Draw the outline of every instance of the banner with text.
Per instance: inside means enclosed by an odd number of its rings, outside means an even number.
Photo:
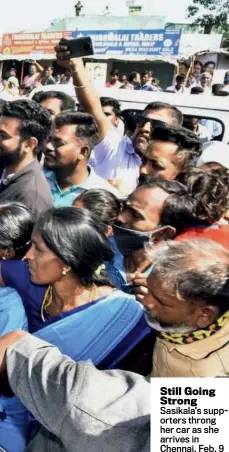
[[[93,39],[94,49],[96,55],[106,55],[110,56],[127,55],[160,56],[177,56],[179,52],[179,47],[181,35],[181,31],[177,30],[173,31],[157,30],[145,30],[141,31],[137,30],[120,30],[116,31],[83,31],[81,32],[77,31],[72,33],[74,38],[89,36]]]
[[[26,33],[4,34],[2,40],[2,54],[6,56],[9,55],[9,56],[16,55],[37,56],[43,54],[54,55],[54,48],[61,38],[65,38],[69,39],[72,38],[72,32],[68,31],[56,31],[54,32],[48,32]]]

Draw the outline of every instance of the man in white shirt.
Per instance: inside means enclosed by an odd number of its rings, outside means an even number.
[[[177,93],[181,94],[190,92],[189,91],[189,89],[185,87],[186,77],[183,75],[177,75],[176,80],[176,82],[174,86],[171,86],[166,89],[166,92]]]
[[[57,60],[60,65],[71,68],[77,96],[79,102],[85,111],[93,115],[97,121],[99,133],[99,143],[94,149],[94,158],[90,163],[93,167],[98,175],[106,179],[116,179],[119,188],[123,195],[128,195],[135,189],[138,181],[139,174],[139,170],[141,163],[141,157],[148,145],[155,120],[175,126],[180,126],[183,120],[182,114],[176,107],[158,102],[150,104],[144,110],[141,117],[137,119],[135,130],[132,139],[126,136],[121,136],[119,132],[114,128],[105,115],[101,105],[100,100],[96,93],[93,85],[90,81],[82,60],[81,58],[70,59],[65,46],[57,47]]]
[[[203,74],[202,72],[200,79],[200,83],[204,90],[204,94],[207,95],[212,95],[212,75],[208,72],[204,72]]]

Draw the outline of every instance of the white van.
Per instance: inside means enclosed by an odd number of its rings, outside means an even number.
[[[104,90],[100,90],[99,95],[112,97],[118,100],[121,104],[122,110],[129,109],[143,110],[149,102],[164,102],[175,106],[180,109],[185,117],[194,117],[203,120],[210,120],[221,124],[221,128],[222,132],[220,138],[224,142],[229,143],[229,97],[223,97],[199,95],[182,94],[159,92],[153,92],[137,91],[107,88],[102,89]]]
[[[98,91],[99,96],[112,97],[118,100],[121,104],[122,110],[128,109],[139,110],[143,110],[148,103],[159,101],[173,105],[180,109],[185,117],[194,117],[203,120],[210,120],[220,124],[221,134],[219,139],[224,142],[229,143],[229,97],[223,97],[199,95],[182,94],[159,92],[149,92],[107,88],[103,88]],[[53,85],[36,88],[29,96],[31,99],[36,91],[51,91],[56,90],[65,92],[76,99],[73,85]]]

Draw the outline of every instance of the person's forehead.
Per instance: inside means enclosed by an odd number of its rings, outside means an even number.
[[[155,209],[162,208],[164,203],[168,196],[168,193],[161,188],[159,187],[155,187],[149,188],[151,187],[147,188],[140,188],[136,189],[134,193],[130,196],[128,201],[131,206],[136,208],[139,210],[150,213],[150,211],[155,211]]]
[[[31,238],[33,245],[36,245],[43,248],[43,249],[47,251],[51,254],[53,254],[52,252],[48,247],[44,241],[40,233],[41,232],[39,232],[35,230],[33,233]]]
[[[171,117],[171,113],[168,109],[164,108],[162,109],[155,110],[153,109],[146,109],[143,113],[144,117],[151,119],[158,120],[168,123],[168,124],[171,123],[172,119]]]
[[[156,271],[156,274],[153,270],[149,276],[148,276],[147,280],[147,284],[150,292],[152,292],[152,296],[160,303],[165,304],[172,307],[173,305],[177,305],[177,303],[183,303],[183,301],[179,300],[179,299],[172,295],[167,293],[163,286],[163,282],[160,277],[160,276]]]
[[[150,159],[150,158],[155,159],[170,159],[174,156],[176,152],[178,147],[176,143],[165,142],[161,141],[153,141],[149,146],[146,152],[147,157]]]
[[[71,125],[72,124],[68,125],[64,125],[61,127],[55,129],[54,135],[59,138],[68,139],[76,138],[76,132],[77,126],[75,125]]]
[[[59,99],[55,98],[50,98],[41,102],[41,106],[47,109],[55,111],[61,111],[62,103],[63,102]]]
[[[11,134],[19,134],[20,120],[16,118],[11,118],[3,116],[0,116],[0,129],[1,131],[5,131]]]
[[[104,112],[109,113],[114,113],[114,111],[113,106],[109,105],[107,106],[103,106],[102,108]]]

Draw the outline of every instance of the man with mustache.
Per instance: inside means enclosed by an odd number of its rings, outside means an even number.
[[[153,268],[147,280],[149,291],[143,302],[146,310],[148,322],[153,329],[157,331],[157,337],[153,355],[153,367],[152,376],[157,377],[216,377],[229,376],[229,367],[228,363],[229,345],[228,339],[229,331],[229,312],[228,308],[229,286],[229,252],[219,244],[210,240],[198,239],[192,239],[179,242],[172,241],[157,249],[157,247],[151,250],[151,258],[153,262]]]
[[[120,197],[118,190],[102,178],[95,174],[94,170],[88,164],[89,157],[92,149],[96,144],[98,136],[97,125],[94,118],[90,115],[86,113],[67,111],[56,116],[52,134],[44,149],[44,160],[45,174],[52,193],[53,201],[55,207],[60,207],[71,206],[78,195],[86,189],[97,188],[105,189],[113,193],[116,197]]]
[[[129,282],[137,280],[150,272],[152,262],[148,259],[145,247],[150,241],[157,242],[171,238],[175,235],[176,231],[164,218],[169,217],[169,212],[174,205],[179,203],[181,198],[186,195],[187,191],[183,185],[175,181],[164,181],[159,179],[155,179],[141,185],[128,197],[123,206],[123,208],[117,219],[116,225],[114,227],[114,237],[118,247],[124,258],[125,264],[125,268]],[[134,288],[138,284],[133,284]]]
[[[0,118],[0,166],[3,171],[1,176],[0,185],[0,202],[15,201],[21,202],[31,209],[35,215],[52,206],[52,200],[50,191],[46,180],[41,169],[40,164],[37,159],[38,152],[44,145],[50,134],[51,128],[51,115],[34,101],[18,100],[3,105]]]
[[[166,180],[181,180],[190,168],[191,167],[195,167],[202,151],[202,143],[195,133],[182,127],[179,128],[166,125],[162,125],[157,127],[152,133],[150,142],[142,157],[142,162],[140,170],[140,181],[144,181],[145,177],[160,177]]]
[[[99,132],[99,142],[94,149],[94,154],[91,159],[91,164],[98,175],[108,180],[115,179],[117,183],[123,182],[122,193],[128,195],[136,188],[139,175],[139,168],[141,164],[141,156],[145,149],[147,148],[151,133],[156,121],[164,122],[174,126],[181,126],[183,119],[182,114],[177,108],[170,105],[158,102],[147,105],[142,114],[141,119],[133,135],[132,140],[127,136],[121,137],[117,131],[109,122],[103,111],[99,98],[96,93],[92,83],[90,81],[82,59],[78,58],[71,59],[67,47],[58,45],[56,49],[57,53],[57,59],[58,65],[72,70],[73,83],[76,89],[76,93],[78,100],[85,111],[93,115],[97,121]]]

